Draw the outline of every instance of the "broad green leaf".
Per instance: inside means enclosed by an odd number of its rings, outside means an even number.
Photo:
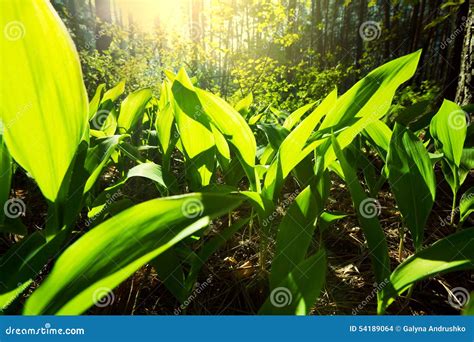
[[[0,84],[0,97],[2,101],[0,112],[5,128],[5,142],[13,158],[34,177],[45,197],[52,202],[56,200],[61,183],[87,128],[87,122],[89,113],[87,96],[83,81],[79,59],[68,33],[48,0],[25,0],[23,1],[3,1],[0,19],[0,27],[5,28],[4,34],[0,35],[0,73],[2,77]]]
[[[392,136],[392,132],[390,128],[382,121],[378,120],[368,125],[364,130],[377,147],[379,147],[382,151],[387,152],[389,148],[390,141]]]
[[[88,232],[72,245],[60,256],[46,280],[31,296],[25,304],[24,313],[28,315],[49,314],[69,315],[80,314],[92,306],[106,294],[117,286],[145,264],[149,262],[178,242],[208,225],[211,219],[219,216],[238,206],[244,199],[239,195],[198,193],[194,194],[152,200],[135,206],[117,215]]]
[[[445,157],[452,166],[459,168],[467,129],[466,113],[458,105],[451,101],[445,100],[437,114],[433,118],[430,125],[430,132],[434,139],[436,140],[438,149],[444,153]]]
[[[337,136],[338,144],[344,149],[351,144],[355,137],[367,127],[381,118],[387,113],[391,105],[392,100],[398,87],[412,77],[416,70],[421,52],[421,50],[399,58],[389,62],[371,72],[348,91],[338,99],[337,103],[327,115],[319,128],[320,132],[330,129],[336,133],[341,131]],[[329,166],[336,159],[332,144],[326,143],[318,153],[325,153],[325,166]],[[315,148],[314,144],[318,145],[318,140],[308,146],[308,148]]]
[[[102,96],[103,91],[105,87],[105,84],[100,84],[97,88],[94,96],[90,102],[89,107],[89,119],[92,119],[98,111]]]
[[[286,138],[289,135],[290,131],[286,129],[281,126],[270,124],[260,124],[256,126],[264,132],[270,147],[273,151],[277,151],[280,147],[282,143]],[[267,153],[269,152],[264,152]]]
[[[128,95],[122,103],[121,106],[120,113],[118,117],[118,125],[119,133],[128,133],[137,123],[143,114],[145,107],[152,97],[152,93],[150,89],[142,89]]]
[[[113,88],[106,91],[101,101],[101,104],[105,104],[108,101],[114,102],[122,95],[125,90],[125,81],[121,81]]]
[[[387,160],[388,178],[391,188],[404,221],[411,233],[415,248],[418,250],[421,246],[423,242],[424,230],[426,223],[434,202],[436,190],[436,182],[432,164],[428,153],[420,140],[411,132],[399,124],[396,124],[390,144]]]
[[[97,145],[89,149],[85,162],[85,167],[90,175],[87,181],[84,189],[84,193],[87,193],[92,187],[95,183],[99,177],[104,167],[109,161],[113,153],[115,152],[119,145],[125,139],[129,137],[128,135],[116,135],[106,138],[100,139]]]
[[[22,293],[25,289],[40,272],[46,263],[58,253],[69,235],[66,230],[61,230],[56,236],[47,238],[42,231],[38,231],[26,237],[21,241],[9,249],[0,259],[0,309],[7,307],[16,297]]]
[[[385,114],[390,106],[393,96],[397,88],[412,77],[415,72],[421,52],[421,50],[414,53],[393,60],[372,71],[368,75],[358,82],[348,91],[338,99],[337,103],[322,123],[320,129],[331,127],[349,122],[356,117],[361,118],[370,117],[374,120],[368,120],[368,124],[379,119],[383,115]],[[338,140],[342,149],[346,146]]]
[[[409,288],[411,284],[436,275],[449,272],[474,268],[474,228],[469,228],[460,232],[439,240],[429,247],[418,252],[400,265],[394,270],[390,277],[390,282],[385,288],[383,300],[383,305],[380,309],[379,313],[383,313],[388,306],[402,293]]]
[[[155,125],[157,132],[158,137],[164,154],[167,155],[170,153],[169,149],[171,148],[172,134],[173,134],[172,130],[174,119],[173,108],[169,100],[163,100],[169,97],[168,93],[171,92],[168,85],[164,83],[162,89],[160,101],[164,101],[161,105],[157,117]]]
[[[189,79],[183,70],[181,70],[172,85],[172,103],[175,117],[185,155],[187,159],[187,172],[192,188],[197,189],[209,184],[215,168],[215,142],[214,135],[211,131],[210,124],[205,120],[205,116],[198,98],[194,91],[194,87]]]
[[[285,120],[283,124],[283,127],[291,131],[296,124],[300,121],[303,115],[315,105],[315,102],[308,104],[299,108],[289,115]]]
[[[11,186],[12,174],[13,167],[12,166],[12,160],[4,141],[3,136],[3,124],[0,119],[0,233],[3,230],[1,225],[4,223],[5,217],[5,212],[4,208],[5,204],[9,198]]]
[[[276,287],[271,288],[270,296],[259,311],[259,314],[268,315],[307,315],[315,303],[320,293],[325,281],[326,271],[326,254],[324,250],[321,250],[307,259],[296,265],[283,281]]]
[[[127,178],[139,177],[143,177],[152,180],[158,184],[161,188],[166,188],[166,185],[163,180],[162,171],[160,166],[152,162],[148,162],[146,163],[140,164],[136,166],[129,170],[127,174]]]
[[[316,220],[324,208],[323,207],[328,195],[328,190],[325,186],[318,188],[315,186],[308,186],[297,196],[293,194],[296,198],[289,208],[278,228],[278,232],[276,241],[275,254],[272,264],[270,278],[270,287],[274,288],[285,279],[295,266],[304,260],[313,237],[313,233],[316,225]],[[264,225],[269,225],[268,218],[263,220]]]
[[[243,118],[247,118],[248,114],[249,114],[250,106],[252,105],[253,101],[253,95],[254,94],[250,93],[248,95],[241,100],[235,104],[234,109],[241,114]]]
[[[324,211],[320,216],[317,223],[318,224],[318,228],[321,233],[325,231],[336,221],[344,218],[348,216],[348,214],[340,212],[328,212]]]
[[[210,118],[210,120],[220,131],[226,138],[230,145],[234,147],[235,152],[239,155],[244,164],[244,166],[251,181],[255,182],[254,178],[253,169],[255,165],[256,151],[256,142],[252,131],[244,119],[235,109],[222,99],[206,91],[196,88],[195,91],[206,115]]]
[[[459,205],[460,217],[460,223],[462,224],[469,216],[473,211],[474,213],[474,187],[471,187],[465,192],[461,198]]]
[[[350,191],[357,217],[366,239],[373,270],[377,284],[381,284],[386,282],[390,274],[390,262],[387,243],[384,233],[377,216],[380,209],[376,199],[368,198],[363,189],[358,179],[356,171],[347,160],[336,139],[333,137],[332,141],[335,152],[340,164],[345,177],[345,181]],[[381,305],[381,298],[384,290],[383,289],[377,293],[378,305]]]
[[[177,254],[173,248],[170,248],[151,261],[150,263],[155,269],[159,278],[170,292],[182,303],[186,301],[189,295],[185,283],[185,277],[181,258]]]
[[[324,115],[332,108],[337,99],[337,93],[334,89],[322,102],[318,107],[295,128],[290,133],[281,144],[276,159],[271,165],[266,175],[263,192],[268,199],[273,199],[279,192],[284,180],[295,167],[307,156],[314,150],[314,147],[305,148],[306,143],[311,134]]]

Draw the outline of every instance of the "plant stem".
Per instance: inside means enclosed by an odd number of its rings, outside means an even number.
[[[398,258],[401,263],[402,260],[402,255],[404,247],[404,230],[403,225],[399,230],[400,239],[398,253]]]
[[[451,213],[450,220],[450,224],[451,226],[454,225],[454,218],[456,210],[457,195],[457,191],[453,192],[453,200]]]

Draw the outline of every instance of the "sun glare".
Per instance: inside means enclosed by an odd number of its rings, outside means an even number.
[[[191,0],[114,0],[121,11],[123,20],[125,23],[129,23],[129,20],[133,20],[133,23],[139,28],[148,32],[153,31],[157,24],[158,23],[164,30],[178,30],[185,25],[184,19],[186,16]]]

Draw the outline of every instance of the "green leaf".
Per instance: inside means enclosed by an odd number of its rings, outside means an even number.
[[[474,187],[471,187],[465,192],[461,198],[459,206],[460,216],[460,223],[462,224],[469,216],[473,211],[474,213]]]
[[[467,128],[466,113],[458,105],[451,101],[445,100],[437,114],[433,118],[430,125],[430,132],[434,139],[436,140],[438,149],[442,151],[451,165],[458,167],[460,166],[461,159]]]
[[[253,169],[255,165],[256,151],[256,142],[252,131],[245,120],[235,109],[222,99],[206,91],[196,88],[194,89],[204,110],[205,114],[224,136],[228,142],[234,149],[235,153],[239,156],[244,165],[244,168],[250,180],[254,183],[256,182]]]
[[[275,198],[280,190],[284,180],[295,167],[307,156],[314,150],[314,147],[305,147],[307,141],[313,131],[322,118],[333,106],[337,99],[337,92],[333,91],[326,97],[318,107],[295,128],[294,128],[281,144],[278,153],[277,157],[268,170],[265,180],[263,192],[267,198],[271,199]]]
[[[377,217],[379,203],[374,199],[368,198],[363,189],[358,179],[356,171],[347,160],[334,136],[332,140],[335,153],[343,171],[346,183],[350,191],[357,217],[366,239],[374,273],[377,284],[381,284],[386,282],[389,276],[391,270],[387,242],[383,230]],[[377,293],[378,301],[378,305],[381,305],[381,298],[384,290],[383,289]]]
[[[291,131],[296,124],[300,121],[303,115],[315,105],[315,102],[308,104],[299,108],[289,115],[285,120],[282,126],[290,131]]]
[[[380,312],[383,312],[395,299],[399,295],[409,288],[411,284],[436,275],[461,270],[470,269],[474,269],[474,228],[470,228],[437,241],[429,247],[418,252],[409,258],[395,269],[391,275],[389,285],[385,287],[383,301],[383,305]]]
[[[87,181],[84,189],[84,193],[86,193],[90,190],[97,180],[106,164],[108,163],[112,155],[116,150],[122,141],[128,137],[128,135],[116,135],[102,139],[98,139],[98,144],[92,148],[89,149],[85,162],[85,167],[90,175]]]
[[[324,284],[326,273],[326,255],[324,250],[321,250],[307,259],[296,265],[283,281],[276,287],[272,288],[269,297],[259,311],[259,314],[268,315],[307,315],[315,303],[319,295]]]
[[[90,102],[89,107],[89,119],[93,118],[97,112],[101,101],[103,91],[105,87],[105,84],[100,84],[97,88],[94,96]]]
[[[0,232],[3,231],[1,226],[4,222],[5,218],[5,210],[1,210],[9,198],[11,188],[12,172],[13,169],[12,164],[12,160],[4,141],[3,136],[3,124],[0,119]]]
[[[390,128],[383,122],[378,120],[365,127],[365,131],[370,138],[374,142],[375,146],[379,147],[382,151],[387,152],[389,148],[390,141],[392,136],[392,132]]]
[[[2,15],[0,19],[0,27],[6,28],[0,38],[0,73],[2,77],[0,84],[0,97],[2,101],[0,114],[5,126],[5,141],[13,158],[34,177],[45,197],[51,201],[55,201],[64,176],[87,129],[88,109],[88,102],[77,53],[66,29],[48,1],[44,0],[27,0],[23,1],[2,1]]]
[[[292,200],[292,196],[296,197],[294,201],[289,208],[278,228],[274,259],[273,259],[270,277],[270,287],[274,288],[288,276],[295,266],[304,260],[313,237],[314,230],[316,225],[316,220],[321,213],[328,194],[328,190],[326,186],[320,187],[323,189],[317,189],[316,186],[307,186],[297,197],[295,193],[284,201]],[[271,223],[267,220],[263,220],[263,225]]]
[[[251,93],[250,92],[247,96],[235,104],[234,109],[241,114],[243,118],[247,118],[248,115],[250,110],[250,106],[252,105],[253,101],[253,94]]]
[[[219,216],[238,206],[244,199],[238,195],[197,193],[188,195],[151,200],[135,206],[117,215],[88,232],[72,245],[60,256],[46,280],[31,296],[26,303],[24,313],[28,315],[49,314],[70,315],[81,314],[110,291],[130,276],[141,267],[152,260],[178,242],[209,224],[211,219]]]
[[[216,149],[214,135],[211,131],[209,122],[206,122],[201,105],[194,91],[194,87],[182,68],[173,83],[172,90],[173,100],[172,98],[173,109],[182,144],[187,161],[187,174],[189,178],[190,184],[193,189],[198,189],[209,184],[215,168],[215,159]]]
[[[38,231],[26,237],[21,241],[9,249],[0,259],[0,309],[7,307],[16,297],[24,291],[24,290],[39,273],[46,263],[58,253],[69,235],[66,230],[62,230],[56,236],[46,238],[43,231]]]
[[[420,140],[412,133],[400,124],[396,124],[390,144],[387,160],[388,178],[391,188],[404,221],[411,233],[415,248],[419,249],[423,242],[424,228],[433,205],[436,191],[436,182],[432,164],[428,153]]]
[[[344,149],[351,144],[355,137],[367,127],[381,118],[387,113],[390,107],[397,88],[403,83],[410,79],[414,75],[422,50],[396,59],[385,64],[371,72],[348,91],[338,99],[337,103],[326,116],[319,129],[320,131],[331,128],[335,132],[342,130],[337,136],[338,144]],[[335,158],[333,147],[328,143],[326,152],[325,165],[329,166]]]
[[[114,102],[122,95],[125,90],[125,81],[121,81],[113,88],[106,91],[101,101],[101,105],[107,103],[107,101]]]
[[[152,96],[152,93],[150,89],[142,89],[128,95],[122,103],[118,120],[118,125],[119,133],[128,133],[137,123],[143,114],[146,105],[150,100]]]
[[[172,146],[172,129],[174,120],[173,109],[171,103],[162,99],[169,96],[167,93],[171,91],[167,85],[168,84],[163,83],[162,89],[162,93],[160,101],[165,101],[160,107],[160,111],[158,112],[157,119],[155,125],[160,143],[164,154],[167,155],[170,153],[170,149]]]

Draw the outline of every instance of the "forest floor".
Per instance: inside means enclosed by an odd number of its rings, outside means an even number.
[[[328,257],[328,267],[326,283],[320,297],[311,312],[317,315],[367,315],[376,313],[376,292],[371,264],[363,234],[356,217],[348,189],[337,177],[332,176],[328,210],[347,212],[348,216],[336,222],[325,231],[323,239]],[[180,314],[195,315],[238,315],[255,314],[268,296],[267,278],[271,267],[273,241],[266,252],[265,263],[262,268],[259,233],[245,227],[208,260],[202,270],[199,282],[208,282],[199,294],[192,297],[184,310],[180,310]],[[137,272],[114,291],[112,303],[105,307],[94,307],[88,314],[137,315],[175,315],[180,304],[159,279],[154,269],[148,265]],[[449,290],[457,287],[474,288],[474,274],[471,270],[434,277],[416,284],[410,297],[402,296],[388,308],[387,314],[416,315],[447,315],[460,313],[448,303]],[[436,201],[425,231],[425,246],[454,232],[456,228],[447,224],[452,201],[449,188],[443,183],[442,176],[437,169],[439,183]],[[399,240],[400,219],[394,199],[387,186],[380,191],[378,199],[382,208],[379,218],[386,235],[393,270],[399,263]],[[29,228],[34,230],[44,225],[47,206],[35,184],[26,177],[15,177],[13,187],[16,196],[26,201],[27,211],[24,221]],[[157,197],[156,189],[138,181],[127,185],[123,192],[140,202]],[[213,236],[228,225],[228,217],[215,222],[207,237]],[[402,260],[414,253],[410,237],[406,233]],[[11,235],[0,240],[0,252],[4,252],[12,242],[19,240],[18,236]],[[31,293],[50,268],[49,264],[26,294]],[[472,173],[460,191],[474,185]],[[464,224],[469,227],[474,223],[472,219]],[[233,219],[237,219],[240,213],[235,211]],[[291,195],[290,189],[285,189],[287,197]],[[108,184],[112,179],[105,179]]]

